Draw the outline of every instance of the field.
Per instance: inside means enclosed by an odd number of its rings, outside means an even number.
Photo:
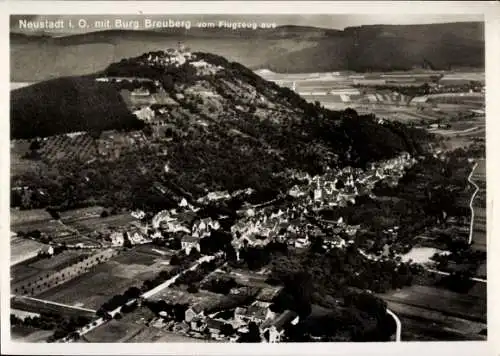
[[[402,324],[402,341],[452,341],[475,340],[486,340],[484,333],[487,328],[486,319],[486,283],[476,283],[466,295],[459,294],[433,287],[415,286],[404,289],[400,291],[391,292],[381,296],[387,302],[388,306],[399,318]]]
[[[24,158],[24,155],[28,153],[30,145],[30,140],[11,140],[10,147],[10,170],[11,176],[13,176],[35,172],[37,168],[46,168],[46,164],[41,161],[35,161],[30,159]]]
[[[139,221],[128,213],[123,214],[112,215],[104,218],[99,217],[91,218],[87,218],[80,220],[72,219],[73,221],[68,222],[67,225],[77,230],[82,234],[87,234],[91,232],[98,231],[102,231],[108,229],[118,228],[122,228],[128,225],[133,222]]]
[[[53,330],[40,330],[28,327],[19,326],[15,326],[11,328],[11,335],[12,341],[16,342],[31,343],[41,343],[46,341],[54,332]]]
[[[75,278],[68,282],[51,289],[37,296],[37,298],[44,299],[70,305],[75,305],[93,309],[97,309],[114,295],[123,293],[128,288],[134,286],[140,287],[145,280],[152,279],[157,276],[160,271],[171,269],[169,262],[173,251],[151,246],[143,245],[130,250],[123,252],[109,261],[95,267],[89,272]],[[166,254],[163,256],[152,250],[154,248],[160,250],[164,250]]]
[[[31,258],[36,256],[38,253],[45,245],[36,241],[24,238],[16,237],[12,237],[10,240],[10,254],[11,252],[10,260],[10,264],[14,265]]]
[[[93,330],[84,336],[84,340],[88,342],[95,343],[117,343],[126,342],[140,332],[144,327],[144,326],[124,322],[121,320],[111,320],[111,321],[100,327]]]
[[[413,73],[413,72],[359,74],[353,75],[347,72],[300,74],[279,74],[264,70],[256,72],[264,78],[275,82],[282,86],[291,88],[295,84],[295,91],[308,101],[313,102],[318,101],[325,107],[332,110],[343,110],[349,107],[354,109],[361,113],[374,113],[378,117],[393,121],[410,122],[420,122],[420,120],[431,120],[442,119],[458,113],[484,107],[484,93],[455,93],[430,95],[428,107],[419,108],[415,105],[409,105],[412,97],[387,90],[380,90],[373,88],[365,88],[359,89],[354,86],[356,80],[384,78],[389,86],[402,83],[420,85],[430,81],[431,76],[446,72]],[[477,77],[485,73],[467,73],[446,73],[452,76],[466,76]]]
[[[66,211],[60,213],[61,222],[52,219],[50,215],[43,209],[31,210],[23,210],[11,209],[11,230],[16,233],[29,233],[37,230],[50,237],[56,242],[68,245],[75,245],[79,243],[90,246],[99,246],[99,242],[87,236],[94,232],[109,232],[115,229],[121,230],[127,227],[132,223],[139,221],[128,213],[119,214],[101,218],[100,215],[104,209],[98,206],[94,207]],[[12,239],[11,246],[13,261],[20,261],[33,255],[33,251],[37,250],[38,243],[27,239],[21,239],[17,237]]]
[[[141,332],[142,330],[147,329],[146,325],[148,321],[154,318],[155,316],[147,307],[140,307],[129,313],[123,313],[122,319],[118,320],[113,320],[93,330],[84,336],[82,342],[126,342]]]
[[[37,222],[50,220],[52,219],[49,213],[44,209],[18,210],[20,209],[10,209],[10,223],[14,226],[24,224]]]
[[[71,222],[77,220],[81,220],[100,217],[101,214],[104,210],[104,208],[99,206],[90,207],[65,211],[59,213],[61,220],[65,223]]]
[[[42,158],[50,162],[65,159],[76,159],[86,161],[94,157],[97,153],[95,141],[90,135],[83,133],[79,134],[54,136],[46,138],[42,140],[41,147],[38,151]]]
[[[80,259],[83,254],[81,252],[71,251],[65,251],[61,253],[50,258],[45,258],[31,264],[30,266],[44,271],[51,270],[59,270],[71,265],[75,263]]]
[[[65,251],[50,258],[35,259],[35,260],[20,264],[11,267],[11,283],[17,283],[29,278],[38,274],[45,275],[53,271],[59,270],[76,262],[83,256],[84,256],[88,253],[81,251]]]
[[[74,317],[81,316],[90,318],[94,317],[95,313],[89,310],[89,311],[67,307],[61,305],[57,305],[49,303],[44,303],[43,301],[26,298],[18,297],[12,297],[11,300],[11,308],[14,308],[30,312],[43,313],[52,314],[52,313],[69,317]]]
[[[11,230],[17,233],[18,232],[28,233],[37,230],[48,235],[55,239],[59,237],[69,236],[74,234],[73,230],[69,229],[61,223],[54,220],[47,220],[43,221],[35,221],[27,223],[12,225]]]
[[[416,319],[412,317],[401,316],[407,308],[406,306],[401,310],[393,303],[389,303],[389,307],[396,313],[398,314],[403,327],[402,328],[402,341],[444,341],[485,340],[485,337],[479,334],[482,330],[486,329],[486,325],[479,326],[473,331],[480,330],[472,334],[468,334],[456,329],[464,324],[461,321],[456,324],[450,321],[444,323],[435,321],[441,317],[439,315],[430,317],[426,316],[426,309],[415,309],[413,314],[417,314]],[[423,315],[423,317],[418,317],[418,315]]]
[[[151,339],[143,337],[140,339],[141,334],[138,334],[137,336],[130,340],[130,342],[148,342],[169,343],[179,342],[182,343],[199,343],[216,342],[209,339],[203,339],[191,338],[187,336],[182,335],[168,332],[161,332],[161,334],[157,334],[154,339]]]
[[[200,290],[196,293],[190,293],[179,288],[171,287],[163,290],[154,295],[153,300],[164,300],[171,303],[185,303],[191,305],[202,302],[205,303],[215,303],[223,297],[221,294],[219,294],[204,290]]]
[[[473,321],[481,323],[486,323],[486,309],[485,294],[483,297],[466,294],[461,294],[449,291],[444,289],[426,286],[415,285],[407,288],[382,295],[385,301],[403,304],[407,306],[425,309],[429,312],[437,312],[447,316]]]

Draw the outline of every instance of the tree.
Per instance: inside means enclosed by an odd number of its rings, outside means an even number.
[[[188,308],[188,306],[183,304],[175,304],[173,309],[175,320],[179,322],[183,321],[185,318],[185,313]]]
[[[169,247],[174,250],[180,250],[182,247],[182,242],[180,238],[178,237],[174,237],[171,241]]]
[[[189,257],[192,259],[196,259],[200,257],[201,255],[199,251],[195,248],[192,248],[189,254]]]
[[[343,119],[354,119],[354,120],[358,118],[358,114],[355,110],[351,108],[348,108],[344,110],[341,117]]]
[[[181,261],[179,257],[176,254],[172,255],[172,256],[170,260],[170,265],[175,266],[180,265]]]
[[[75,341],[79,340],[80,338],[80,334],[76,331],[75,331],[68,335],[69,338]]]
[[[135,287],[131,287],[125,291],[124,296],[128,298],[129,299],[138,298],[141,294],[141,292],[139,288]]]
[[[188,292],[191,293],[197,293],[198,291],[198,289],[196,285],[194,284],[190,284],[187,289]]]
[[[153,130],[151,126],[152,125],[145,125],[143,129],[143,131],[146,136],[151,137],[153,134]]]
[[[318,236],[314,236],[316,237],[312,237],[311,242],[310,251],[314,253],[318,253],[320,254],[324,252],[323,244],[324,242],[323,238]]]
[[[336,189],[343,189],[345,186],[344,182],[342,180],[338,179],[335,185],[336,187]]]
[[[221,327],[221,333],[226,336],[230,336],[234,335],[235,331],[232,325],[227,323],[224,323]]]
[[[129,313],[133,311],[137,308],[138,305],[137,302],[135,302],[131,304],[126,304],[122,306],[121,311],[121,312],[125,313]]]
[[[250,322],[248,325],[248,332],[242,335],[238,341],[244,343],[260,343],[261,341],[260,330],[258,326],[255,322]]]

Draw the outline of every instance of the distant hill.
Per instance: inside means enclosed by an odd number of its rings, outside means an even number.
[[[66,77],[46,81],[11,91],[11,138],[26,138],[50,136],[63,133],[82,131],[100,131],[112,129],[120,129],[143,128],[142,124],[128,109],[119,92],[107,85],[97,82],[91,77]]]
[[[484,24],[478,22],[423,25],[378,25],[347,28],[342,31],[300,26],[285,26],[270,30],[243,30],[239,31],[215,29],[209,30],[203,29],[151,31],[130,31],[114,30],[50,38],[46,36],[29,36],[11,33],[11,81],[38,81],[56,77],[87,74],[103,69],[110,63],[160,48],[175,47],[180,40],[193,50],[214,53],[243,64],[251,69],[268,68],[276,72],[309,72],[347,70],[365,71],[374,70],[410,69],[428,62],[436,69],[446,69],[460,67],[484,67]]]

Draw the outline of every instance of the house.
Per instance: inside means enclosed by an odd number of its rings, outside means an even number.
[[[148,106],[147,106],[140,109],[134,111],[133,114],[139,119],[145,121],[151,121],[155,116],[155,112]]]
[[[294,243],[294,246],[297,248],[304,248],[310,245],[310,242],[307,236],[305,237],[297,238]]]
[[[163,239],[163,236],[160,231],[156,230],[151,234],[150,238],[151,237],[153,239]]]
[[[323,198],[323,190],[319,188],[318,188],[314,190],[314,201],[321,201]]]
[[[261,324],[265,321],[271,319],[275,314],[268,309],[271,303],[265,302],[256,301],[246,308],[240,307],[235,308],[235,316],[234,316],[237,321],[246,323],[253,322],[258,323],[256,324]]]
[[[347,226],[345,229],[345,233],[350,236],[354,236],[360,228],[360,225],[356,225],[352,226]]]
[[[203,308],[201,304],[194,304],[185,311],[185,320],[187,323],[191,323],[191,321],[205,318],[205,316]]]
[[[296,185],[295,184],[288,192],[288,194],[293,197],[296,198],[306,195],[306,193],[300,190],[300,188]]]
[[[187,207],[188,205],[188,203],[186,199],[184,198],[183,197],[180,203],[179,202],[179,207]],[[168,173],[169,169],[167,163],[165,166],[165,172]]]
[[[206,219],[201,219],[194,222],[192,228],[192,232],[193,236],[196,236],[201,238],[206,236],[210,236],[211,231],[213,230],[217,230],[220,228],[220,224],[217,220],[213,220],[210,218],[204,218]]]
[[[204,317],[200,316],[195,316],[190,320],[189,325],[192,331],[200,332],[204,332],[207,327],[207,322],[206,322]]]
[[[282,286],[273,286],[269,285],[269,286],[262,288],[256,297],[257,302],[258,301],[270,303],[282,292],[284,287]]]
[[[140,231],[134,231],[132,232],[127,232],[127,236],[130,241],[133,245],[135,244],[139,244],[143,243],[147,241]]]
[[[206,328],[209,332],[211,337],[215,339],[222,339],[222,335],[221,334],[223,326],[226,324],[224,321],[216,319],[208,319],[206,323]]]
[[[272,320],[268,321],[261,325],[261,332],[268,343],[279,343],[284,335],[284,329],[287,325],[291,324],[296,325],[299,320],[298,314],[290,310],[286,310],[276,318]]]
[[[52,246],[48,245],[49,246],[45,246],[40,249],[38,254],[44,256],[49,256],[49,257],[54,255],[54,250]]]
[[[151,95],[150,91],[146,88],[135,88],[131,93],[132,96],[149,96]]]
[[[202,197],[197,200],[200,203],[216,201],[230,199],[231,195],[226,191],[214,191],[216,192],[211,192],[206,195],[207,196]]]
[[[199,252],[201,250],[199,241],[201,240],[197,237],[189,235],[186,235],[182,238],[181,243],[181,248],[185,251],[186,255],[189,255],[192,250],[195,249]]]
[[[145,216],[146,215],[144,211],[140,210],[139,210],[132,212],[131,215],[132,216],[135,218],[142,220]]]
[[[119,232],[113,232],[109,237],[111,240],[111,244],[114,246],[123,246],[124,242],[124,238],[123,233]]]

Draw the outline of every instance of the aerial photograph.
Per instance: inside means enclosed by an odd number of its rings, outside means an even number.
[[[10,341],[22,343],[243,343],[487,341],[487,283],[485,67],[485,23],[482,15],[396,16],[340,15],[10,15]]]

